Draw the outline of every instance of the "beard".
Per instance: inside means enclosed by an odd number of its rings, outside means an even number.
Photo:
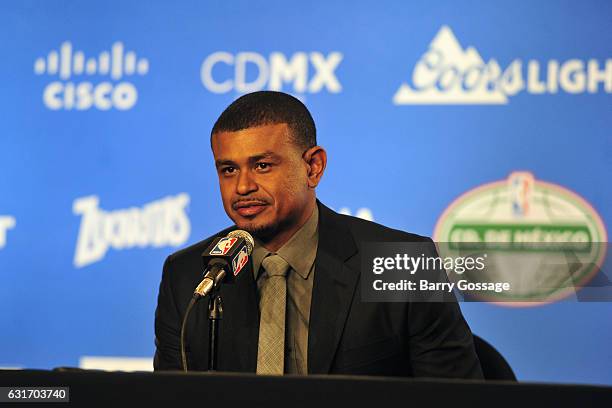
[[[244,230],[250,234],[254,237],[259,239],[263,241],[267,241],[267,240],[275,235],[278,228],[278,224],[260,224],[253,222],[249,222],[241,225],[237,224],[238,229]]]
[[[259,239],[263,241],[266,241],[275,236],[278,229],[278,223],[261,224],[254,222],[248,222],[241,224],[237,224],[238,228],[248,232],[254,237]]]
[[[236,223],[237,228],[246,231],[256,238],[265,243],[271,240],[277,235],[279,231],[282,231],[287,228],[295,222],[293,218],[288,218],[280,221],[262,222],[257,220]]]

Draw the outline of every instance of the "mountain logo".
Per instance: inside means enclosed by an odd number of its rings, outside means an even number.
[[[555,94],[561,91],[572,94],[585,93],[599,93],[601,88],[605,93],[612,93],[612,58],[604,61],[572,59],[562,62],[553,59],[543,63],[537,60],[524,61],[516,58],[503,70],[495,59],[491,58],[486,62],[473,46],[463,48],[449,26],[442,26],[430,44],[429,48],[414,66],[411,84],[403,82],[392,98],[395,105],[434,104],[440,105],[447,104],[495,105],[508,104],[509,97],[526,90],[529,94]]]

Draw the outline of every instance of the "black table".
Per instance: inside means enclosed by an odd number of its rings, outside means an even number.
[[[48,371],[43,370],[1,370],[0,375],[0,386],[69,386],[70,403],[66,406],[91,406],[101,404],[109,406],[118,406],[160,403],[174,408],[188,403],[192,406],[211,407],[215,406],[268,407],[272,406],[322,408],[333,407],[372,407],[376,408],[407,407],[494,407],[499,406],[522,407],[564,407],[568,406],[585,407],[612,407],[612,387],[598,386],[485,381],[335,376],[291,376],[273,377],[250,374],[223,373],[141,372],[132,373],[89,370]]]

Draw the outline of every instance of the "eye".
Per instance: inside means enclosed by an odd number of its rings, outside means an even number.
[[[271,166],[271,164],[266,162],[259,162],[257,163],[256,163],[255,167],[257,170],[264,171],[269,170]]]
[[[234,173],[236,169],[234,168],[236,167],[228,166],[220,169],[220,172],[224,175],[230,175]]]

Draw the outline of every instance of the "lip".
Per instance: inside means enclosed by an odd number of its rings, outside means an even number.
[[[264,211],[267,205],[263,203],[259,202],[239,202],[234,207],[235,211],[240,215],[244,217],[252,217]]]

